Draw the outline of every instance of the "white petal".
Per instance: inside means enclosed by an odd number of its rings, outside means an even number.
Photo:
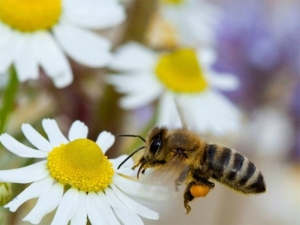
[[[115,159],[108,159],[112,162],[114,170],[118,172],[122,173],[122,168],[127,170],[129,167],[131,171],[131,168],[134,164],[134,162],[132,158],[128,159],[122,166],[118,171],[117,168],[120,164],[121,163],[126,159],[128,155],[122,155]]]
[[[86,225],[87,221],[87,215],[86,202],[86,198],[87,194],[85,192],[81,191],[79,191],[78,202],[78,206],[76,211],[74,215],[71,220],[71,225]]]
[[[198,49],[197,52],[198,60],[201,67],[207,68],[212,66],[217,60],[217,55],[216,51],[215,51],[211,48],[200,48],[202,49]]]
[[[70,188],[63,196],[59,204],[54,218],[51,224],[52,225],[60,225],[65,224],[67,225],[70,219],[72,218],[76,211],[79,203],[79,195],[78,190],[74,189],[75,188]]]
[[[122,167],[118,169],[117,168],[120,164],[120,163],[115,166],[117,166],[116,169],[114,168],[116,170],[117,170],[118,174],[124,175],[130,177],[130,179],[134,180],[138,182],[137,176],[137,172],[128,167],[126,168],[125,169],[122,164]]]
[[[164,4],[162,8],[162,14],[165,19],[169,22],[181,33],[179,33],[181,44],[196,45],[201,45],[214,44],[215,35],[215,31],[214,29],[217,23],[220,19],[218,18],[219,14],[216,9],[213,9],[213,7],[207,7],[207,3],[203,1],[196,1],[192,0],[190,1],[185,1],[181,6],[177,6]]]
[[[106,82],[114,86],[115,86],[115,90],[120,93],[124,93],[124,94],[140,92],[140,91],[144,89],[141,87],[145,86],[140,84],[146,83],[149,78],[145,73],[140,72],[132,73],[123,73],[108,75],[106,78]],[[152,74],[149,75],[152,76]]]
[[[109,66],[111,69],[116,70],[124,71],[145,70],[149,70],[149,69],[153,70],[155,65],[157,62],[157,54],[149,49],[135,42],[129,42],[117,49],[115,53],[114,58]]]
[[[95,225],[100,224],[98,225],[108,224],[108,222],[105,217],[104,215],[104,218],[100,212],[99,214],[99,210],[97,206],[97,201],[99,201],[99,199],[96,193],[89,192],[86,199],[87,212],[89,220],[90,220],[91,224]]]
[[[68,61],[66,57],[59,48],[51,36],[48,32],[36,32],[34,35],[35,40],[34,45],[35,43],[35,49],[37,53],[37,58],[42,67],[45,71],[47,75],[53,79],[55,86],[61,88],[66,86],[70,84],[73,79],[73,75]]]
[[[73,79],[73,75],[70,67],[68,63],[66,57],[64,61],[65,70],[59,75],[58,76],[52,77],[55,87],[59,88],[63,88],[67,86],[72,83]]]
[[[86,138],[88,134],[88,128],[83,122],[76,120],[78,121],[74,121],[69,131],[69,140],[72,141],[81,138]]]
[[[182,123],[184,123],[184,121],[181,121],[174,99],[174,94],[167,92],[163,94],[159,101],[158,110],[158,120],[156,124],[158,126],[167,126],[171,128],[178,128],[182,126]]]
[[[97,201],[99,209],[103,212],[107,219],[110,225],[116,225],[120,224],[115,215],[104,193],[102,192],[100,192],[98,193],[99,201]]]
[[[203,132],[207,131],[209,128],[209,124],[213,121],[213,117],[212,113],[214,113],[215,112],[210,112],[210,105],[216,103],[211,103],[207,101],[210,99],[205,98],[206,94],[202,92],[202,94],[197,97],[198,96],[193,95],[189,96],[190,95],[178,95],[177,97],[177,101],[180,106],[181,107],[185,109],[182,113],[185,120],[188,128],[198,131]]]
[[[216,29],[215,31],[217,25],[220,20],[219,15],[216,10],[212,10],[212,7],[207,7],[207,3],[203,2],[189,1],[194,3],[194,5],[189,5],[186,9],[181,16],[181,24],[177,24],[181,33],[182,39],[188,39],[186,40],[182,40],[186,43],[189,43],[193,45],[198,45],[202,43],[208,45],[214,44],[216,40]]]
[[[8,69],[11,64],[12,64],[15,57],[18,53],[18,51],[22,43],[22,37],[19,33],[11,31],[10,33],[10,37],[7,39],[6,39],[5,43],[2,43],[2,45],[0,49],[0,74],[5,73]]]
[[[23,34],[22,46],[21,46],[19,51],[17,55],[16,54],[15,64],[16,70],[18,75],[21,82],[30,79],[37,79],[39,75],[39,71],[38,64],[36,57],[36,54],[34,50],[34,43],[32,42],[36,41],[33,39],[31,34]]]
[[[37,54],[37,59],[38,59],[42,67],[45,71],[50,77],[58,76],[59,74],[63,72],[63,68],[62,64],[63,56],[62,51],[57,45],[53,39],[53,38],[49,32],[36,32],[33,37],[35,38],[35,46],[38,56]]]
[[[102,37],[91,32],[71,25],[72,24],[61,23],[53,29],[55,35],[60,43],[62,47],[68,55],[76,61],[90,67],[102,67],[106,65],[110,62],[111,58],[111,53],[109,52],[110,48],[110,42]]]
[[[0,136],[0,140],[3,145],[10,151],[15,154],[21,157],[28,158],[46,158],[48,154],[47,152],[33,149],[33,148],[28,147],[19,142],[11,136],[7,134],[3,134]]]
[[[216,41],[216,33],[211,25],[207,24],[202,21],[198,21],[202,19],[203,18],[197,18],[193,17],[186,17],[186,18],[181,24],[179,30],[181,38],[181,41],[185,44],[192,46],[196,46],[200,43],[204,43],[207,45],[213,45]]]
[[[107,188],[105,191],[106,196],[109,203],[112,207],[113,207],[114,211],[123,224],[128,225],[132,225],[132,224],[136,225],[140,224],[142,225],[144,224],[140,217],[134,212],[130,210],[119,200],[115,194],[111,189]]]
[[[18,208],[21,205],[28,200],[39,197],[45,193],[51,186],[53,182],[53,179],[49,176],[41,180],[37,181],[33,183],[29,186],[22,192],[10,202],[6,205],[3,207],[8,208],[9,208],[10,211],[15,212]]]
[[[55,120],[49,119],[43,119],[42,124],[43,127],[47,135],[50,142],[53,146],[53,147],[58,146],[62,144],[65,144],[69,142],[62,133],[59,128]]]
[[[154,88],[159,90],[164,88],[158,79],[156,78],[154,73],[146,71],[136,71],[138,72],[122,73],[115,75],[109,75],[106,79],[107,82],[115,86],[116,91],[120,93],[133,94],[138,94],[142,92],[155,92],[152,87],[156,87],[157,88]]]
[[[163,92],[165,88],[158,80],[153,73],[143,72],[137,72],[130,74],[126,74],[112,75],[108,77],[108,82],[114,85],[117,92],[128,94],[125,97],[121,98],[120,103],[121,107],[128,109],[132,109],[137,108],[148,105],[149,103],[153,101],[160,96]]]
[[[114,177],[114,184],[122,191],[127,194],[140,198],[151,201],[158,201],[167,199],[169,197],[168,190],[167,188],[150,185],[145,185],[138,182],[136,182],[132,181],[117,174]]]
[[[111,134],[112,133],[106,131],[102,131],[99,135],[96,142],[101,149],[102,149],[103,153],[105,153],[113,144],[115,140],[115,136]]]
[[[67,4],[65,13],[67,19],[71,21],[77,25],[82,26],[93,29],[102,29],[111,27],[116,25],[122,22],[125,18],[125,14],[124,9],[120,5],[115,2],[110,0],[108,1],[94,1],[90,0],[88,1],[63,1]]]
[[[22,126],[21,128],[25,136],[28,140],[29,141],[36,147],[41,150],[46,151],[48,152],[52,150],[53,148],[50,142],[47,140],[40,134],[29,124],[22,124]]]
[[[239,120],[240,114],[238,110],[230,101],[220,94],[214,91],[209,90],[199,95],[189,96],[178,96],[178,102],[185,110],[183,111],[185,119],[186,119],[189,127],[200,132],[211,132],[217,135],[221,135],[227,132],[233,131],[237,131],[239,124]]]
[[[228,90],[234,90],[238,88],[239,86],[239,81],[236,76],[233,75],[228,73],[223,73],[209,72],[209,74],[207,77],[210,84],[214,87],[218,88],[218,89],[227,91]]]
[[[46,177],[49,173],[50,172],[46,169],[46,165],[47,161],[45,160],[28,166],[16,169],[6,170],[0,170],[0,181],[2,182],[15,183],[29,183],[35,181],[40,180]]]
[[[0,38],[0,50],[5,44],[6,46],[6,44],[11,38],[13,34],[12,30],[6,25],[4,24],[0,21],[0,35],[1,33]]]
[[[111,186],[112,189],[120,200],[129,208],[141,216],[142,216],[145,218],[156,220],[159,218],[159,214],[156,212],[149,209],[138,203],[134,201],[123,193],[113,184]]]
[[[132,94],[130,94],[121,98],[119,103],[122,108],[127,109],[134,109],[142,107],[147,105],[156,99],[162,93],[162,89],[158,86],[154,86],[152,90],[148,92],[145,91],[143,92]]]
[[[46,193],[39,198],[35,206],[31,211],[23,220],[23,221],[27,221],[33,223],[31,224],[36,224],[40,223],[41,219],[48,213],[52,211],[56,208],[60,201],[63,195],[63,185],[62,185],[58,183],[52,186]]]

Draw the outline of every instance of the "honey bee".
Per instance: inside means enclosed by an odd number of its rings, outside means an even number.
[[[210,144],[206,142],[196,133],[185,128],[173,129],[170,130],[165,127],[155,127],[148,133],[147,140],[138,135],[117,135],[122,136],[138,137],[145,142],[145,146],[138,148],[121,163],[118,168],[119,168],[131,157],[140,150],[145,148],[144,155],[140,158],[138,162],[132,169],[138,168],[137,178],[139,178],[140,173],[144,174],[147,168],[155,168],[166,164],[172,161],[183,163],[185,167],[180,176],[175,180],[175,184],[179,185],[185,180],[187,184],[184,194],[184,206],[188,214],[191,209],[188,203],[197,197],[192,190],[195,187],[204,187],[211,190],[215,185],[213,182],[209,181],[210,178],[214,179],[237,191],[247,194],[255,194],[265,192],[266,188],[263,176],[256,166],[245,157],[234,150],[218,144]]]

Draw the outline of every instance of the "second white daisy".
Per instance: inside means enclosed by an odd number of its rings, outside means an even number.
[[[157,125],[166,125],[170,127],[177,127],[182,126],[177,109],[179,108],[181,117],[184,117],[184,121],[189,128],[203,132],[208,131],[218,134],[237,129],[239,125],[239,110],[227,99],[216,90],[232,90],[238,88],[238,81],[233,75],[229,74],[219,73],[213,70],[212,66],[216,59],[216,54],[210,49],[204,49],[200,50],[189,48],[183,48],[167,53],[157,53],[136,43],[128,43],[117,50],[115,57],[110,67],[115,70],[123,72],[117,75],[110,75],[108,79],[109,83],[113,84],[118,92],[126,94],[120,101],[121,107],[128,109],[135,109],[149,104],[154,100],[159,98],[159,108],[158,121]]]

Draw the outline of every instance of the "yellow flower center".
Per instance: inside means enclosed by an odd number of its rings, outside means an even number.
[[[166,87],[171,90],[176,92],[187,93],[194,93],[203,91],[207,89],[208,85],[203,75],[203,71],[199,64],[196,54],[194,50],[189,48],[184,48],[175,51],[171,53],[163,54],[160,58],[155,69],[156,74],[159,79],[163,82]]]
[[[62,9],[62,0],[0,0],[0,20],[4,23],[15,29],[26,32],[30,32],[38,30],[43,30],[48,29],[58,22]]]
[[[173,5],[177,4],[180,4],[184,2],[184,0],[162,0],[163,3],[175,4]]]
[[[59,182],[65,185],[69,185],[74,188],[87,192],[95,192],[104,190],[108,185],[112,183],[112,179],[114,172],[112,164],[103,153],[100,147],[94,142],[90,140],[86,139],[77,139],[67,144],[63,144],[59,146],[54,148],[49,154],[48,159],[48,168],[52,177],[56,179]]]

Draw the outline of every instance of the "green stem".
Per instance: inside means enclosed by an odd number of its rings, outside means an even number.
[[[126,31],[124,35],[123,42],[131,41],[135,41],[146,44],[145,43],[145,35],[148,28],[149,22],[150,21],[154,11],[155,11],[158,5],[158,0],[135,0],[133,3],[128,16],[128,25],[126,29]]]
[[[17,94],[19,82],[17,76],[17,74],[14,67],[12,66],[10,69],[9,80],[6,88],[4,91],[3,95],[2,106],[0,110],[0,134],[4,132],[6,128],[7,123],[10,115],[13,109],[13,104],[14,106],[16,96]]]

